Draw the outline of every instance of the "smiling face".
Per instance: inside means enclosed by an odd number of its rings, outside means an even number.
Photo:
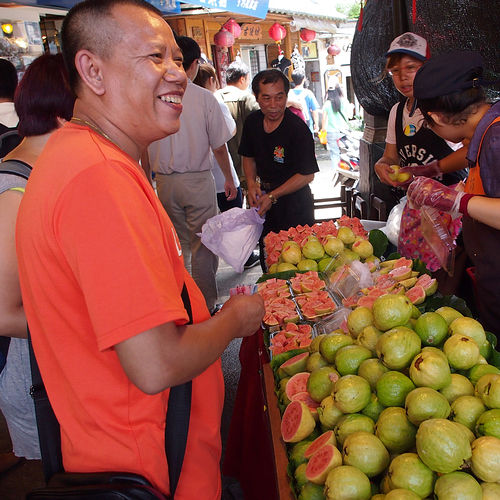
[[[174,133],[179,129],[182,106],[181,102],[187,82],[186,75],[182,66],[182,54],[176,43],[170,28],[162,18],[147,10],[131,5],[118,5],[113,10],[113,18],[118,40],[110,54],[102,64],[102,72],[105,88],[102,98],[103,112],[111,123],[131,141],[142,148],[154,141]]]
[[[394,84],[398,91],[406,97],[412,99],[413,97],[413,81],[418,70],[424,63],[413,57],[406,55],[402,55],[402,57],[395,63],[387,67],[387,70],[392,77]]]
[[[261,82],[259,84],[259,93],[257,99],[258,104],[267,121],[272,122],[278,122],[282,120],[285,112],[287,101],[287,96],[283,82],[281,79],[275,82],[266,84]]]

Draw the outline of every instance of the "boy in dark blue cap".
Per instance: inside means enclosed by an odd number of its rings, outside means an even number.
[[[476,297],[482,324],[488,330],[500,334],[500,286],[500,264],[498,258],[500,254],[500,177],[498,169],[500,162],[500,102],[490,105],[486,100],[482,86],[488,84],[483,78],[483,62],[479,53],[459,51],[433,58],[417,72],[414,82],[414,95],[428,127],[444,139],[452,141],[470,141],[467,156],[470,166],[470,173],[463,193],[449,188],[432,179],[418,177],[408,188],[408,198],[415,207],[431,206],[443,211],[463,213],[463,236],[467,253],[475,266],[476,286]]]

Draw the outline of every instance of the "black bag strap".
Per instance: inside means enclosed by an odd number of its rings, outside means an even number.
[[[30,393],[34,401],[40,448],[44,475],[47,483],[53,475],[64,471],[63,467],[61,447],[60,427],[49,400],[39,369],[34,353],[29,328],[28,326],[28,340],[32,382]]]
[[[30,393],[34,400],[35,409],[40,445],[44,474],[47,482],[54,474],[64,471],[63,467],[59,424],[49,401],[33,350],[30,333],[28,327],[28,339],[32,379]],[[165,450],[168,464],[171,495],[173,499],[181,473],[188,435],[191,405],[192,381],[171,388],[169,397],[165,428]],[[181,295],[184,305],[189,317],[188,325],[193,323],[191,304],[186,286],[184,283]]]
[[[171,388],[170,391],[165,427],[165,446],[169,472],[170,494],[173,499],[177,486],[182,468],[187,441],[189,426],[192,390],[192,382],[190,381],[185,383]],[[192,311],[188,291],[184,283],[181,295],[184,305],[189,317],[188,325],[193,323]]]
[[[19,160],[7,160],[0,163],[0,174],[10,174],[19,176],[27,180],[31,172],[32,168],[31,166],[24,162]]]

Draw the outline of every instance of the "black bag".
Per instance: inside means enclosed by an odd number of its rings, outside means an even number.
[[[8,154],[12,150],[21,142],[22,138],[19,134],[16,128],[10,128],[4,125],[5,124],[0,124],[0,158],[2,158]]]
[[[79,500],[165,500],[166,496],[157,490],[143,477],[137,474],[117,472],[91,473],[67,473],[63,471],[59,425],[50,405],[34,354],[28,330],[32,379],[31,393],[34,399],[36,415],[44,473],[47,481],[47,487],[34,490],[26,496],[26,500],[52,499]],[[173,499],[182,468],[188,433],[191,403],[192,382],[170,388],[165,430],[165,448],[169,472],[171,494],[169,498]],[[189,324],[192,324],[192,310],[186,286],[183,285],[182,298],[189,317]]]
[[[10,174],[20,176],[27,180],[31,172],[31,166],[23,162],[16,160],[8,160],[0,163],[0,174]],[[8,351],[10,344],[10,337],[0,336],[0,373],[1,373],[6,363]],[[0,149],[3,143],[2,138],[13,133],[14,132],[17,136],[17,131],[11,131],[0,136]],[[5,127],[4,125],[0,124],[0,127]]]

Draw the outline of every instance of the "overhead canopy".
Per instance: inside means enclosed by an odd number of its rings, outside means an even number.
[[[319,18],[332,21],[339,21],[347,19],[345,15],[336,11],[332,4],[332,0],[269,0],[269,12],[284,14],[302,17],[306,16],[320,19]]]
[[[324,32],[333,34],[336,33],[337,27],[335,22],[323,19],[293,16],[293,18],[290,24],[290,31],[298,31],[303,28],[309,29],[318,32]]]
[[[271,0],[254,0],[243,2],[240,0],[190,0],[186,1],[182,0],[182,3],[187,3],[191,5],[199,6],[211,9],[216,9],[232,13],[245,15],[263,19],[265,19],[268,11],[268,5]]]

